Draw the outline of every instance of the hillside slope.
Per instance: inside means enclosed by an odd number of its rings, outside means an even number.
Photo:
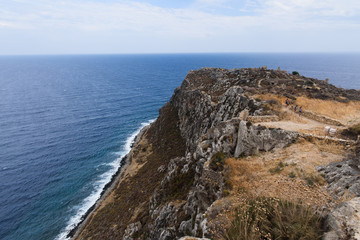
[[[356,213],[360,208],[359,164],[356,139],[346,134],[331,138],[323,136],[323,128],[327,124],[340,132],[357,123],[360,118],[360,91],[339,89],[321,80],[292,75],[280,70],[269,70],[265,68],[228,70],[216,68],[204,68],[189,73],[180,87],[176,89],[170,101],[160,110],[158,119],[140,135],[127,158],[130,163],[114,183],[114,188],[88,217],[83,227],[78,229],[75,239],[175,239],[184,236],[206,237],[216,239],[234,239],[245,231],[249,239],[273,239],[277,236],[302,232],[308,234],[302,239],[313,239],[322,236],[332,239],[354,238],[358,236]],[[301,228],[289,233],[269,231],[279,222],[294,226],[300,224],[292,219],[284,220],[282,215],[274,216],[267,212],[253,211],[254,207],[282,212],[296,209],[294,216],[311,216]],[[312,230],[308,225],[321,226],[325,218],[327,228]],[[303,107],[301,113],[293,111],[296,105]],[[251,213],[251,221],[241,219]],[[284,104],[287,98],[290,105]]]

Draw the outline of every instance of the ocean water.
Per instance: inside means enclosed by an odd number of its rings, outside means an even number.
[[[189,70],[205,67],[216,67],[233,68],[265,66],[298,72],[303,75],[321,79],[329,78],[331,83],[339,87],[360,89],[360,54],[166,54],[164,55],[99,55],[77,56],[0,56],[0,239],[13,240],[65,239],[67,233],[99,196],[102,189],[117,169],[121,158],[129,151],[133,136],[141,127],[157,117],[159,108],[170,99],[174,89],[179,86]]]

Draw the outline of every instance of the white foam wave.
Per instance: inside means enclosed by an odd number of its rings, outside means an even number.
[[[59,240],[64,240],[69,239],[67,236],[70,231],[80,222],[82,217],[96,202],[101,196],[102,191],[106,184],[110,182],[112,177],[117,171],[120,165],[120,162],[124,156],[130,152],[132,144],[134,143],[136,137],[140,132],[142,128],[150,124],[156,120],[154,119],[144,123],[141,123],[141,127],[134,132],[130,137],[128,137],[123,147],[123,151],[117,152],[119,157],[114,161],[110,163],[111,169],[100,176],[98,180],[94,184],[95,190],[86,198],[83,201],[80,205],[75,207],[75,209],[78,209],[75,214],[75,215],[71,217],[67,223],[67,225],[63,231],[54,239]]]

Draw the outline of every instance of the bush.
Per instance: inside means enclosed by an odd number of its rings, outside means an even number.
[[[212,157],[210,161],[209,167],[213,170],[216,171],[222,171],[224,168],[224,161],[226,156],[225,153],[221,152],[216,152]]]
[[[296,176],[296,175],[292,170],[289,174],[290,179],[291,178],[295,178]]]
[[[270,99],[266,101],[269,105],[273,106],[274,105],[280,105],[280,103],[275,99]]]
[[[296,76],[294,75],[300,75],[299,72],[295,71],[293,71],[292,74],[292,75]]]
[[[300,239],[320,239],[323,233],[322,226],[322,220],[320,216],[315,215],[310,207],[306,207],[300,204],[293,203],[288,201],[280,201],[278,206],[274,207],[274,212],[271,214],[270,219],[271,224],[269,229],[272,239],[287,239],[291,240]]]
[[[245,240],[268,239],[299,240],[297,239],[308,240],[313,240],[321,238],[323,231],[321,218],[313,213],[312,209],[303,205],[281,200],[277,200],[272,198],[255,198],[257,199],[248,200],[241,206],[236,209],[234,218],[229,229],[224,232],[224,238],[228,240]]]
[[[309,80],[304,83],[309,86],[313,86],[314,84],[315,83]]]
[[[358,125],[354,125],[348,129],[350,130],[350,131],[358,135],[360,135],[360,124],[356,124]]]
[[[360,124],[355,124],[357,125],[354,125],[342,131],[341,134],[342,135],[351,139],[356,140],[357,140],[357,136],[360,135]]]
[[[191,186],[193,185],[195,173],[195,170],[190,166],[188,171],[184,173],[180,173],[175,177],[168,183],[167,183],[165,187],[166,191],[166,199],[169,200],[185,200],[187,196],[187,194]]]
[[[223,191],[223,197],[229,196],[230,195],[230,191],[226,189],[224,190]]]
[[[268,171],[272,174],[279,173],[284,170],[284,167],[288,165],[286,164],[284,164],[281,160],[277,165],[276,167],[268,169],[270,170]]]
[[[321,175],[315,174],[310,174],[312,175],[305,176],[304,179],[309,186],[312,186],[316,184],[322,185],[325,184],[325,180],[324,179]]]

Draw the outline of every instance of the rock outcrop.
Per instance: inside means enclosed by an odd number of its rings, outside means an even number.
[[[318,171],[324,174],[324,176],[329,185],[328,186],[329,190],[333,192],[336,198],[350,199],[352,200],[342,202],[333,210],[327,214],[325,224],[328,231],[324,236],[324,240],[360,239],[360,169],[359,152],[356,156],[350,156],[341,162],[335,162],[325,166],[318,167]]]
[[[149,189],[142,189],[134,193],[133,189],[123,186],[124,190],[116,190],[120,193],[99,213],[93,219],[80,234],[80,239],[101,239],[101,232],[108,230],[96,224],[102,219],[106,219],[107,214],[121,214],[129,217],[112,217],[110,222],[105,223],[112,227],[113,235],[127,240],[134,239],[158,239],[163,240],[179,238],[185,236],[194,236],[202,238],[211,237],[208,231],[205,213],[210,206],[224,194],[224,170],[217,156],[222,156],[238,158],[272,150],[276,148],[284,148],[298,139],[299,133],[276,128],[269,128],[254,125],[246,119],[250,117],[274,114],[263,108],[267,102],[252,97],[253,94],[270,93],[285,95],[290,98],[302,95],[313,98],[334,99],[341,101],[360,100],[358,91],[340,89],[320,80],[291,75],[283,71],[268,70],[264,68],[256,69],[238,69],[230,70],[215,68],[205,68],[195,71],[191,71],[186,77],[181,86],[176,89],[170,101],[159,113],[159,117],[144,134],[143,138],[147,140],[151,149],[137,142],[133,147],[131,159],[136,162],[136,154],[149,153],[139,164],[146,164],[140,166],[140,170],[124,180],[134,187],[138,184],[145,184],[139,172],[147,176],[153,176],[148,184],[156,185]],[[353,169],[351,163],[344,163],[340,169],[337,165],[321,168],[330,183],[330,188],[349,185],[348,190],[358,193],[358,169]],[[341,215],[341,211],[354,211],[358,209],[358,200],[334,211],[333,216]],[[121,213],[114,213],[109,205],[117,206],[117,199],[122,199],[120,204],[126,204]],[[342,226],[347,220],[329,216],[330,225]],[[135,200],[133,205],[130,199],[123,196],[132,193]],[[174,154],[170,154],[177,146],[173,142],[179,142],[179,150]],[[144,194],[141,199],[135,194]],[[357,226],[355,221],[348,226]],[[333,170],[343,169],[346,173]],[[171,127],[171,131],[166,130]]]
[[[297,140],[298,134],[280,129],[270,129],[259,126],[254,126],[248,122],[241,120],[239,114],[246,109],[249,115],[253,115],[256,111],[261,109],[262,103],[246,95],[244,89],[239,86],[231,86],[229,79],[223,77],[224,70],[205,69],[195,73],[190,73],[184,81],[180,88],[176,89],[170,102],[178,111],[180,132],[186,141],[187,150],[184,157],[180,159],[173,159],[167,169],[168,174],[162,182],[160,187],[151,199],[150,212],[154,221],[149,230],[152,239],[173,239],[190,233],[194,236],[207,237],[206,221],[204,217],[205,212],[211,204],[222,196],[224,188],[224,179],[222,173],[210,167],[213,156],[218,153],[222,153],[230,157],[246,156],[264,151],[269,151],[274,148],[282,148]],[[192,171],[193,182],[184,202],[177,207],[173,203],[161,204],[165,198],[169,195],[168,190],[174,180]],[[199,77],[203,77],[210,73],[208,81],[199,81]],[[183,220],[176,217],[183,210]]]
[[[358,157],[354,157],[352,158],[343,160],[342,162],[335,162],[325,166],[318,167],[318,171],[324,174],[324,176],[329,185],[328,184],[328,188],[332,191],[339,197],[346,195],[350,195],[360,197],[360,162]]]
[[[323,240],[331,240],[354,239],[360,239],[360,198],[358,197],[346,202],[340,203],[338,207],[327,215],[326,222],[325,222],[328,228],[328,232],[324,236]]]

